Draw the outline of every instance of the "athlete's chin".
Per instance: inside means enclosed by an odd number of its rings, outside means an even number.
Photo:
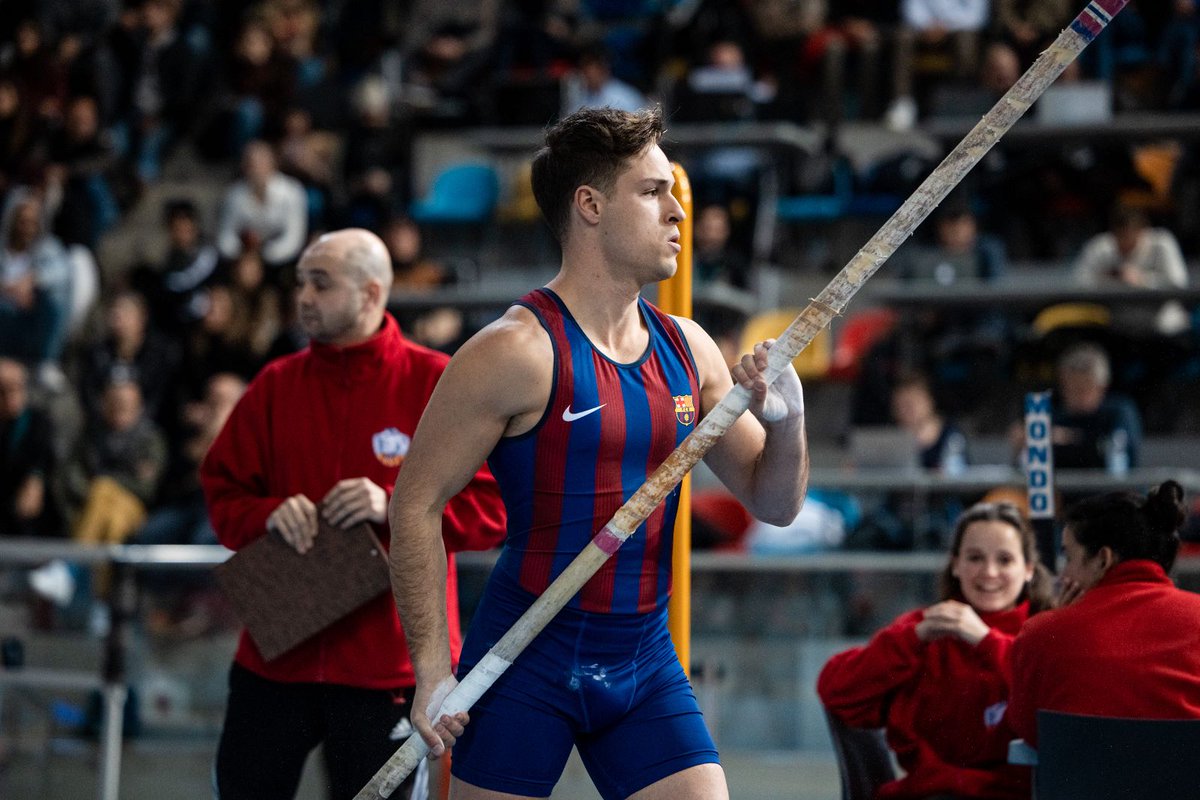
[[[660,281],[672,278],[677,273],[677,262],[673,256],[659,264],[656,275],[653,279],[655,281]]]

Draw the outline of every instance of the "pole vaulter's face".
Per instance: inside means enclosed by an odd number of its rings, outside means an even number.
[[[602,224],[604,228],[603,243],[608,260],[618,272],[636,278],[642,285],[668,278],[675,273],[677,255],[680,251],[678,224],[686,217],[683,210],[671,191],[674,181],[671,165],[660,147],[652,145],[628,161],[626,170],[619,175],[612,190],[606,195]]]

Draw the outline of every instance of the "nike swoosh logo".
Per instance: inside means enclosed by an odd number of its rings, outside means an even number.
[[[601,405],[577,413],[570,410],[570,406],[563,411],[562,417],[563,421],[570,423],[579,419],[587,416],[603,408],[607,404],[601,404]]]

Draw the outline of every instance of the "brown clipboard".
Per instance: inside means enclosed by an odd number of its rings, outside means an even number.
[[[345,530],[332,527],[322,520],[312,548],[302,556],[274,530],[248,544],[214,569],[216,582],[230,602],[264,659],[271,660],[297,646],[390,588],[390,580],[385,551],[367,523],[361,523]]]

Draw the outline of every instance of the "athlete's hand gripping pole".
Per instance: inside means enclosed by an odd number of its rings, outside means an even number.
[[[844,309],[852,297],[1046,89],[1126,4],[1128,0],[1094,0],[1001,98],[827,286],[784,331],[769,352],[768,367],[763,377],[769,383]],[[537,634],[638,527],[749,406],[749,393],[737,384],[619,510],[585,548],[455,688],[432,718],[468,710],[507,668]],[[412,735],[356,796],[354,800],[375,800],[389,796],[429,751],[421,736]]]

